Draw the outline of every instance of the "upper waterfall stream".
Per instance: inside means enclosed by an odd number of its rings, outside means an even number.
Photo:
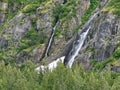
[[[47,56],[49,52],[49,50],[51,46],[54,35],[54,33],[56,29],[58,22],[57,22],[55,26],[53,28],[52,33],[48,42],[48,45],[45,52],[45,56]]]

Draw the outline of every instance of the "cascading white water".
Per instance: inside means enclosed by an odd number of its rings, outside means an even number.
[[[84,31],[83,33],[82,33],[77,41],[77,45],[73,45],[72,51],[74,51],[73,54],[72,54],[70,59],[68,63],[68,66],[71,68],[73,64],[75,58],[78,54],[81,49],[81,48],[84,43],[86,37],[88,33],[91,28],[90,26],[85,33]]]
[[[36,68],[35,70],[39,72],[41,69],[43,71],[47,69],[51,71],[56,68],[59,62],[63,63],[64,61],[65,56],[64,56],[62,57],[61,57],[56,60],[55,60],[47,65],[47,66],[42,65]]]
[[[49,50],[52,43],[53,38],[54,34],[55,31],[57,26],[58,22],[57,22],[53,29],[52,33],[49,40],[48,45],[45,52],[45,56],[47,56]]]
[[[62,57],[61,57],[54,61],[49,64],[48,63],[48,67],[47,65],[48,69],[52,71],[52,70],[56,68],[59,62],[63,63],[64,61],[65,56],[64,56]]]

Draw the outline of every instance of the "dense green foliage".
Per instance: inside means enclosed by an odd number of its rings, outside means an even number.
[[[34,70],[35,67],[34,66],[31,62],[27,62],[26,64],[22,65],[22,67],[21,68],[17,68],[16,66],[7,65],[7,66],[3,63],[5,62],[0,62],[0,90],[119,90],[120,84],[119,85],[120,79],[120,74],[107,71],[108,72],[98,73],[99,72],[86,71],[80,67],[76,65],[72,68],[74,69],[70,69],[66,67],[65,67],[61,64],[52,72],[49,71],[41,72],[39,74],[35,71]]]
[[[21,45],[18,49],[17,47],[18,52],[25,49],[38,45],[45,43],[46,39],[46,37],[44,33],[43,32],[43,31],[38,32],[34,29],[36,28],[32,28],[31,30],[26,33],[24,37],[21,41]]]
[[[76,3],[77,0],[69,0],[68,2],[63,5],[60,5],[53,8],[53,18],[54,16],[53,27],[55,25],[56,19],[62,20],[65,19],[66,20],[71,18],[69,17],[76,16],[76,8],[75,8],[77,4]]]

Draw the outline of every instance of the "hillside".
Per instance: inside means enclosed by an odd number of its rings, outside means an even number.
[[[55,89],[64,90],[102,90],[100,89],[109,90],[119,90],[120,64],[120,0],[0,0],[0,67],[0,90],[35,90],[57,90]],[[56,66],[60,60],[61,61],[60,65]],[[44,68],[44,71],[39,70]]]

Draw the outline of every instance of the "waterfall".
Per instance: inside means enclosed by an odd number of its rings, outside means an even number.
[[[78,54],[81,49],[82,45],[83,45],[85,40],[88,33],[91,28],[90,25],[86,32],[84,32],[80,35],[77,36],[77,40],[73,43],[73,46],[69,54],[70,56],[70,58],[68,62],[68,66],[71,68],[73,64],[75,58]]]
[[[49,40],[48,43],[47,47],[46,48],[44,56],[48,56],[49,50],[51,46],[53,40],[55,29],[56,31],[57,24],[59,23],[58,20],[55,26],[54,26]]]
[[[76,38],[73,43],[72,46],[71,50],[69,51],[65,58],[64,62],[65,66],[66,64],[71,68],[74,62],[75,57],[77,56],[83,45],[88,33],[92,26],[90,25],[91,23],[94,19],[94,18],[98,18],[97,17],[100,12],[101,11],[95,12],[85,24],[83,27],[82,31],[84,31],[83,33],[80,33],[81,31],[80,29],[77,34]]]
[[[74,41],[71,49],[69,53],[67,54],[69,55],[63,56],[61,57],[56,60],[55,60],[47,65],[46,66],[42,65],[36,68],[35,70],[39,72],[41,69],[43,71],[48,68],[50,71],[51,71],[57,67],[58,62],[63,62],[61,63],[68,61],[67,66],[68,64],[69,68],[71,68],[74,62],[75,57],[77,56],[83,45],[88,33],[89,33],[90,29],[91,29],[91,25],[90,24],[94,18],[96,18],[99,13],[99,11],[95,13],[94,13],[86,23],[83,27],[84,27],[82,30],[83,31],[85,32],[81,33],[80,32],[81,30],[79,30],[75,40]],[[49,40],[48,45],[45,52],[45,56],[47,56],[49,50],[53,39],[54,33],[56,29],[56,27],[58,23],[58,20],[57,22],[53,29],[51,36]]]
[[[59,62],[63,63],[64,61],[65,56],[64,56],[62,57],[61,57],[54,61],[49,64],[48,63],[48,67],[47,65],[48,69],[52,71],[52,70],[56,68]]]
[[[71,49],[66,56],[63,56],[54,61],[46,66],[43,66],[43,65],[39,67],[36,68],[37,71],[41,69],[44,70],[46,68],[47,68],[52,71],[53,69],[57,67],[57,63],[61,60],[59,59],[62,59],[62,64],[64,62],[66,65],[66,62],[69,67],[70,68],[71,68],[74,62],[75,57],[77,56],[83,45],[88,33],[91,28],[90,22],[91,23],[93,19],[94,21],[94,18],[96,18],[100,12],[100,11],[97,12],[95,12],[85,24],[83,27],[85,27],[81,30],[79,30],[75,40],[74,41]],[[48,55],[48,53],[52,43],[54,35],[54,33],[59,22],[60,21],[57,21],[55,26],[54,26],[49,40],[47,46],[45,50],[45,52],[42,58],[43,58]],[[85,31],[83,33],[79,33],[82,31]],[[87,27],[87,31],[86,29]]]
[[[70,56],[69,63],[68,61],[68,66],[71,68],[73,64],[75,58],[78,54],[81,48],[84,43],[85,40],[88,33],[91,28],[90,25],[86,32],[84,32],[81,34],[79,35],[78,33],[76,40],[74,41],[72,49],[69,54]],[[65,57],[64,55],[63,57],[61,57],[56,60],[55,60],[47,65],[48,66],[44,66],[42,65],[36,68],[35,70],[39,72],[41,69],[43,71],[47,69],[51,71],[53,71],[53,68],[54,70],[57,66],[59,62],[62,62],[63,64]]]

